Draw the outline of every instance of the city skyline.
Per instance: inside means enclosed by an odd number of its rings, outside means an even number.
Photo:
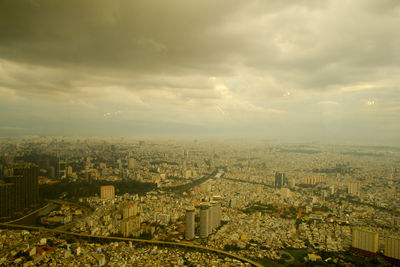
[[[0,136],[50,135],[75,136],[119,136],[249,138],[303,142],[310,141],[400,145],[399,69],[400,59],[398,29],[400,25],[400,4],[396,1],[287,1],[280,3],[253,0],[249,1],[168,1],[17,1],[0,1]]]

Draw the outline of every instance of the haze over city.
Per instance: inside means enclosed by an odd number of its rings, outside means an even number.
[[[0,266],[100,266],[121,267],[140,266],[297,267],[301,266],[386,267],[400,266],[400,0],[142,0],[0,0]]]
[[[207,137],[259,138],[286,141],[310,141],[376,144],[399,144],[400,118],[399,70],[400,60],[400,2],[395,0],[311,1],[36,1],[17,1],[1,0],[0,5],[0,136],[30,135]]]

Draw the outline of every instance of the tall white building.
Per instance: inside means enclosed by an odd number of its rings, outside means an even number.
[[[208,213],[208,235],[210,235],[211,234],[213,230],[212,217],[212,207],[210,203],[208,203],[208,211],[207,209]]]
[[[209,212],[210,208],[208,203],[202,203],[200,207],[200,237],[202,238],[206,238],[209,234]]]
[[[126,218],[127,218],[138,215],[137,214],[137,209],[138,211],[137,203],[133,201],[131,201],[123,206],[122,212],[124,220]]]
[[[360,194],[360,182],[351,182],[353,183],[349,183],[348,188],[348,192],[350,195],[354,195],[359,196]]]
[[[218,228],[221,224],[221,220],[222,216],[221,211],[221,203],[219,202],[217,202],[217,226]]]
[[[221,205],[222,197],[220,196],[213,196],[213,200],[216,202],[217,210],[217,222],[216,227],[219,227],[221,224],[222,214],[222,210]]]
[[[352,231],[352,247],[361,250],[366,251],[372,253],[377,253],[378,249],[378,233],[371,231],[367,229],[359,228],[353,228]]]
[[[322,183],[324,179],[324,177],[322,176],[314,176],[310,177],[305,177],[305,184],[310,185],[314,185],[320,183]]]
[[[213,201],[209,204],[211,204],[210,212],[211,212],[210,222],[212,229],[212,230],[216,228],[218,223],[218,211],[217,202]]]
[[[385,250],[384,255],[391,258],[395,259],[400,260],[400,238],[390,237],[386,237],[385,240]]]
[[[186,210],[185,221],[185,227],[186,225],[185,234],[185,239],[188,240],[192,240],[195,236],[195,209],[193,208],[189,208]]]

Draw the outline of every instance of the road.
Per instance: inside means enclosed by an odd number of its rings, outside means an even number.
[[[28,224],[35,224],[37,216],[41,214],[46,214],[50,212],[52,210],[57,207],[54,203],[50,203],[49,201],[49,203],[45,205],[45,206],[26,215],[22,217],[12,221],[7,222],[7,223],[16,224],[27,224],[27,222],[29,222]]]
[[[175,191],[173,192],[182,192],[186,191],[191,188],[205,182],[210,179],[213,178],[217,178],[221,176],[222,176],[223,172],[224,171],[220,170],[217,169],[211,174],[195,180],[189,183],[173,187],[165,188],[160,189],[167,192]]]
[[[92,235],[62,231],[54,229],[49,229],[41,227],[27,226],[18,225],[14,224],[0,223],[0,227],[7,228],[13,228],[30,230],[48,232],[56,234],[75,236],[75,237],[80,238],[96,239],[109,240],[131,242],[151,244],[152,245],[160,245],[176,247],[180,247],[200,250],[215,253],[239,260],[243,262],[251,264],[253,266],[262,267],[262,265],[254,261],[238,255],[225,251],[218,249],[211,248],[193,244],[185,243],[172,242],[166,241],[150,240],[131,238],[104,236]]]

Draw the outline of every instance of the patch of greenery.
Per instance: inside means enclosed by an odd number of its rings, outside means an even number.
[[[117,181],[119,182],[101,181],[103,180],[89,182],[85,181],[72,182],[67,180],[62,180],[61,182],[54,184],[45,184],[39,186],[39,194],[42,199],[57,199],[61,196],[66,194],[68,198],[76,199],[82,197],[88,197],[92,196],[99,195],[100,191],[100,187],[103,185],[114,185],[115,187],[116,194],[123,194],[127,193],[134,194],[142,194],[147,192],[156,188],[156,185],[152,183],[144,183],[136,181]]]

